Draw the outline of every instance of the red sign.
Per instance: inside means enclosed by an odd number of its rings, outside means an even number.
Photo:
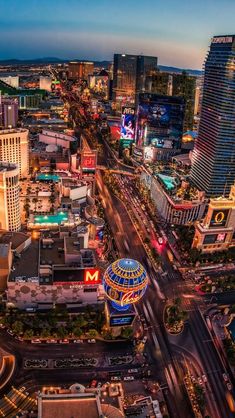
[[[101,274],[99,269],[97,268],[88,268],[84,269],[74,270],[72,274],[70,269],[70,271],[63,271],[61,278],[63,280],[54,280],[53,284],[56,285],[70,285],[82,286],[93,285],[97,285],[101,283]]]
[[[101,282],[101,278],[100,271],[101,270],[93,268],[95,269],[85,269],[84,272],[84,284],[88,284],[86,285],[93,284],[100,284]]]
[[[97,154],[93,152],[83,152],[81,156],[81,167],[83,172],[92,173],[94,173],[96,168],[97,160]]]

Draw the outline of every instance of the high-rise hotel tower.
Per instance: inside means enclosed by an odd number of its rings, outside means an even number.
[[[200,189],[205,191],[208,197],[216,197],[222,195],[228,196],[231,186],[234,182],[235,178],[235,35],[227,35],[213,37],[208,55],[205,62],[204,83],[198,138],[196,142],[192,160],[191,181]]]

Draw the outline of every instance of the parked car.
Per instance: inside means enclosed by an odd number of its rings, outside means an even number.
[[[96,387],[98,382],[96,381],[98,380],[92,380],[90,384],[90,388],[95,388]]]
[[[134,379],[134,377],[132,376],[124,376],[124,381],[133,381]]]
[[[82,342],[84,341],[80,339],[76,339],[72,341],[75,343],[80,344],[84,343]]]
[[[58,342],[61,344],[69,344],[69,340],[67,339],[62,339]]]
[[[33,339],[32,338],[31,343],[35,344],[39,344],[43,342],[39,339]]]
[[[229,380],[227,374],[225,373],[223,373],[223,378],[225,382],[229,382],[227,381]]]
[[[50,340],[46,340],[46,343],[55,344],[57,343],[57,340],[53,339],[48,339]]]
[[[198,382],[201,386],[203,383],[203,382],[201,378],[202,377],[198,377]]]
[[[130,369],[129,368],[128,373],[138,373],[138,369],[136,368],[132,369]]]
[[[232,386],[230,382],[228,382],[226,386],[227,386],[228,390],[231,391],[232,390]]]
[[[96,343],[96,340],[94,339],[88,339],[88,343]]]
[[[205,374],[203,374],[202,377],[203,382],[206,383],[207,383],[207,378]]]
[[[8,329],[7,332],[9,335],[14,336],[14,334],[12,330],[10,329]]]

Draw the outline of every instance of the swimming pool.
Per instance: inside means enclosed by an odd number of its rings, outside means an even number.
[[[58,174],[46,173],[39,173],[36,178],[36,180],[43,181],[49,181],[58,182],[60,180],[60,176],[56,175]]]
[[[67,221],[68,219],[68,214],[65,212],[60,212],[56,214],[42,215],[36,215],[34,218],[33,223],[36,224],[60,224]]]
[[[174,177],[169,176],[161,174],[157,174],[157,175],[162,181],[167,189],[168,190],[173,190],[176,186],[176,182]]]

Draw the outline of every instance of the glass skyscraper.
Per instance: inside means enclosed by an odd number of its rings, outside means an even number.
[[[235,35],[228,35],[224,36],[216,36],[212,40],[209,52],[205,62],[203,97],[202,102],[198,137],[193,154],[192,162],[191,179],[195,186],[204,191],[208,197],[216,197],[222,195],[228,196],[231,186],[235,180]]]
[[[146,56],[138,55],[118,54],[114,54],[113,77],[113,100],[122,105],[131,104],[135,104],[138,93],[143,92],[148,92],[149,79],[157,70],[157,64],[158,60],[157,57]]]

